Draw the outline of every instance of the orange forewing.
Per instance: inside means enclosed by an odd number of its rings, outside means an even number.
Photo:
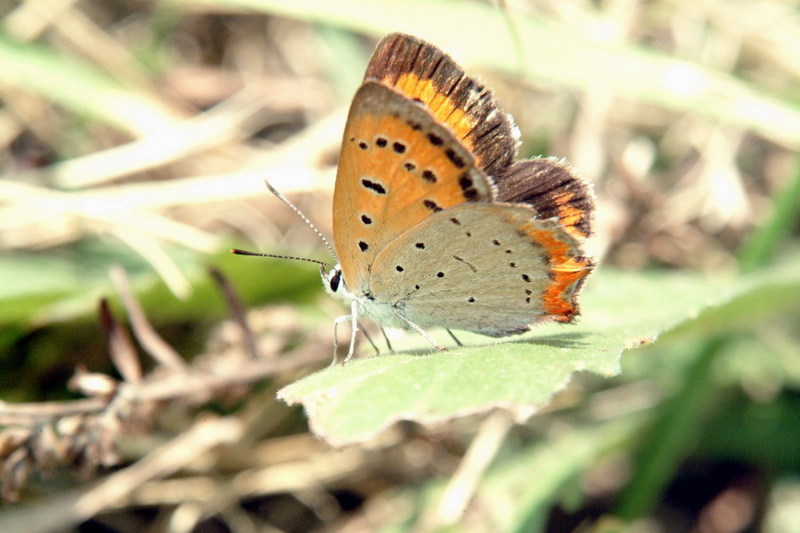
[[[366,72],[365,79],[377,81],[426,106],[437,120],[451,129],[457,139],[474,154],[477,166],[493,177],[512,163],[515,156],[518,134],[511,118],[498,108],[490,90],[476,79],[465,74],[462,68],[449,56],[436,47],[413,36],[396,33],[387,36],[378,44]]]
[[[464,147],[422,107],[381,84],[367,82],[359,90],[354,99],[345,131],[334,196],[334,241],[346,284],[352,290],[365,288],[369,269],[375,256],[387,243],[435,212],[469,201],[490,201],[494,198],[491,186],[484,174],[474,167],[474,159]]]

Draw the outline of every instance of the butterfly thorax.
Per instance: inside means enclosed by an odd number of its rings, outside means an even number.
[[[350,291],[345,282],[340,265],[337,264],[331,269],[321,268],[321,275],[326,292],[348,303],[355,302],[357,306],[357,314],[367,316],[376,323],[385,327],[406,328],[410,326],[398,316],[396,305],[391,303],[378,300],[367,290],[354,292]]]

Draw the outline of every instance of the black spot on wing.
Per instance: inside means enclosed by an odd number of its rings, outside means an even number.
[[[428,199],[423,200],[423,205],[428,209],[434,212],[438,212],[443,210],[442,209],[437,203],[432,200]]]
[[[455,151],[451,148],[445,149],[445,154],[455,167],[459,168],[465,168],[466,164],[462,157],[455,153]]]
[[[377,194],[381,195],[385,195],[387,192],[386,188],[380,182],[376,181],[366,178],[362,178],[361,181],[362,186],[367,189],[372,191]]]
[[[429,183],[433,184],[437,182],[439,180],[438,179],[436,175],[432,170],[427,169],[423,171],[421,175],[423,179]]]
[[[427,137],[431,144],[435,146],[440,146],[442,145],[444,141],[441,137],[437,135],[432,133],[427,133]]]

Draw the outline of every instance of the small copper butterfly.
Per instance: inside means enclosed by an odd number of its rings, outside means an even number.
[[[326,291],[350,303],[351,314],[343,319],[352,321],[352,337],[346,361],[352,356],[358,316],[366,315],[381,326],[415,329],[439,349],[445,349],[426,335],[424,328],[435,326],[500,337],[523,333],[534,323],[550,320],[570,323],[578,314],[577,294],[595,263],[582,252],[582,241],[590,234],[594,207],[593,189],[563,161],[547,157],[515,161],[519,133],[511,117],[500,110],[490,90],[470,76],[440,49],[415,37],[395,32],[382,39],[371,57],[364,80],[353,99],[345,129],[333,200],[333,242],[338,264],[321,269]]]

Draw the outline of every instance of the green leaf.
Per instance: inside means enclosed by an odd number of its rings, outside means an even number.
[[[290,404],[302,403],[307,411],[312,432],[338,446],[367,440],[397,420],[408,420],[426,424],[440,423],[459,416],[485,412],[493,408],[506,408],[520,422],[531,415],[569,382],[574,371],[587,371],[608,376],[619,373],[619,357],[625,349],[651,343],[661,334],[698,317],[702,327],[685,329],[689,333],[707,335],[714,331],[740,325],[740,317],[752,319],[761,311],[773,311],[778,306],[793,306],[800,295],[800,257],[795,257],[789,264],[774,270],[732,280],[709,280],[698,275],[655,273],[629,273],[607,270],[594,275],[582,300],[583,317],[575,326],[552,324],[537,327],[529,334],[486,344],[486,337],[469,336],[471,346],[443,353],[406,353],[360,359],[315,373],[280,390],[277,396]]]

